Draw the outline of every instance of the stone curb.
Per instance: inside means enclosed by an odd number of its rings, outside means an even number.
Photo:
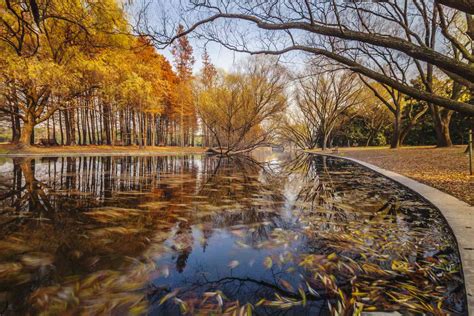
[[[326,156],[348,160],[370,169],[412,190],[438,209],[445,218],[453,233],[456,239],[461,257],[462,267],[465,284],[467,298],[468,314],[474,313],[474,207],[450,195],[439,190],[399,174],[353,158],[330,154],[313,152],[307,152],[307,153]]]

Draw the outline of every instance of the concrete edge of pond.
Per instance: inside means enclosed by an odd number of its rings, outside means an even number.
[[[399,174],[353,158],[330,154],[313,152],[307,153],[344,159],[354,162],[370,169],[412,190],[437,208],[445,218],[453,233],[456,239],[461,258],[463,274],[467,297],[468,313],[473,316],[474,310],[474,207],[450,195],[439,190]]]

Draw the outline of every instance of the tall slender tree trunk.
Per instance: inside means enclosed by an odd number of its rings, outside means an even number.
[[[102,126],[105,131],[105,141],[107,145],[111,145],[112,144],[110,132],[110,108],[108,104],[103,104],[102,109]]]
[[[86,109],[83,109],[81,112],[82,129],[83,137],[83,145],[87,145],[88,141],[87,136],[88,138],[87,122]]]
[[[119,131],[120,139],[123,145],[125,144],[124,137],[124,116],[123,111],[120,110],[119,113],[118,124],[119,122]]]
[[[395,149],[400,147],[401,145],[400,138],[401,140],[401,117],[402,119],[401,110],[398,106],[394,113],[393,132],[390,147],[390,148]]]
[[[69,110],[66,111],[69,111],[69,115],[70,133],[70,144],[72,145],[76,145],[76,121],[75,112],[73,108]]]
[[[151,121],[150,133],[151,139],[151,146],[155,146],[156,144],[156,114],[152,114]]]
[[[136,127],[135,112],[133,111],[131,111],[132,128],[132,132],[131,134],[133,135],[132,140],[132,144],[137,145],[136,136]]]
[[[64,136],[63,125],[61,112],[63,111],[59,110],[58,115],[60,131],[61,142],[60,140],[61,145],[64,145]]]
[[[78,140],[78,144],[82,145],[83,143],[81,135],[81,131],[80,120],[81,119],[79,107],[78,109],[77,107],[76,112],[76,125]]]
[[[55,143],[55,145],[57,145],[56,132],[56,125],[55,114],[53,114],[52,117],[52,138],[54,139]]]
[[[49,117],[46,121],[47,128],[46,126],[47,132],[47,136],[48,142],[49,144],[49,140],[51,139],[50,133],[51,135],[50,130],[50,120]]]
[[[21,124],[19,116],[15,114],[19,114],[19,110],[17,105],[13,105],[11,108],[12,113],[11,115],[11,119],[12,139],[12,143],[16,144],[19,143],[21,135]]]

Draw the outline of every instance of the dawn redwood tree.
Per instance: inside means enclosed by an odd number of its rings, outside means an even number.
[[[38,5],[39,19],[34,18],[31,1],[15,0],[0,3],[1,13],[0,36],[0,109],[2,122],[9,119],[12,131],[12,141],[22,146],[28,146],[33,142],[35,126],[40,126],[37,130],[47,135],[46,144],[76,145],[98,144],[119,145],[152,145],[176,143],[176,133],[173,129],[181,93],[178,78],[168,61],[160,55],[146,38],[126,34],[128,30],[124,12],[115,0],[73,2],[49,1],[34,1]]]
[[[216,68],[212,62],[206,48],[205,47],[202,57],[202,67],[200,77],[200,81],[195,83],[195,85],[200,85],[197,90],[202,89],[209,90],[215,86],[218,77],[218,73]],[[201,128],[203,133],[202,145],[208,147],[212,146],[211,142],[212,136],[210,131],[205,124],[201,124]],[[198,97],[197,103],[199,103],[199,99]]]
[[[126,25],[123,13],[114,0],[108,0],[97,3],[95,1],[73,2],[49,1],[45,2],[19,0],[21,1],[7,1],[0,3],[1,18],[0,37],[0,44],[2,71],[2,82],[1,93],[7,96],[8,102],[0,107],[0,111],[10,114],[21,121],[21,129],[20,136],[15,138],[21,146],[29,146],[33,140],[34,126],[48,120],[59,108],[71,117],[74,113],[66,109],[74,97],[84,92],[80,86],[74,84],[76,73],[71,73],[71,66],[86,55],[95,53],[97,47],[114,44],[123,36],[114,34],[124,32]]]
[[[179,126],[181,134],[180,145],[184,146],[189,143],[189,133],[194,134],[194,130],[196,123],[196,114],[194,110],[192,86],[193,75],[192,70],[195,60],[193,56],[193,49],[187,37],[188,36],[181,36],[172,44],[172,53],[174,57],[174,65],[178,76],[181,89],[181,93],[179,95],[180,108],[179,113],[180,119]],[[184,25],[179,25],[177,32],[178,35],[184,32]]]
[[[207,88],[212,87],[215,82],[218,73],[216,68],[212,62],[206,48],[205,47],[202,57],[202,65],[203,63],[201,78],[202,84]]]

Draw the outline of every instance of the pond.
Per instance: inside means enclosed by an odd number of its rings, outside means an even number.
[[[8,315],[47,313],[52,314],[140,314],[165,315],[221,313],[247,315],[353,314],[362,311],[409,312],[467,314],[464,286],[455,238],[438,210],[407,189],[363,167],[341,159],[308,155],[274,154],[256,158],[244,157],[224,158],[199,156],[109,157],[70,157],[4,160],[0,168],[0,313]]]

